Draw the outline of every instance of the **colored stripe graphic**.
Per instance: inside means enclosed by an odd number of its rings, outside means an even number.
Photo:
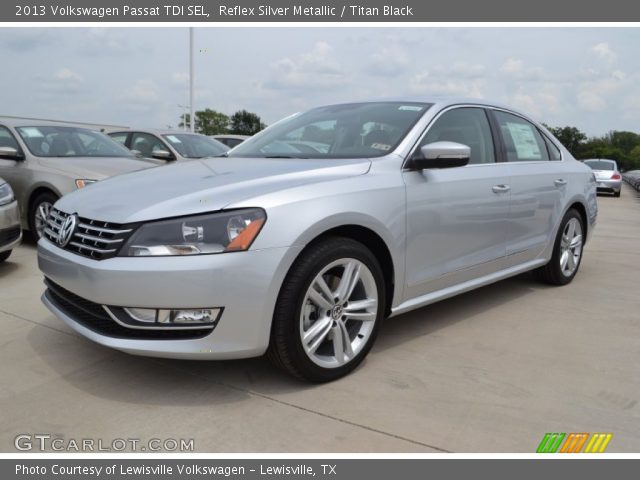
[[[538,453],[555,453],[558,449],[560,445],[566,434],[564,433],[546,433],[539,445],[536,451]]]
[[[586,448],[585,449],[584,453],[603,453],[608,445],[612,437],[612,433],[594,433]]]
[[[560,451],[560,453],[579,453],[589,436],[589,433],[572,433],[567,436],[567,438]]]

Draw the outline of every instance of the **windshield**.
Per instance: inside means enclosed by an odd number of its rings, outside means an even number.
[[[611,171],[615,169],[615,166],[613,162],[604,161],[598,160],[589,160],[587,161],[583,162],[594,170],[611,170]]]
[[[422,103],[406,102],[378,102],[346,104],[322,107],[289,117],[275,124],[251,138],[246,140],[229,152],[229,157],[306,158],[366,158],[383,156],[391,152],[401,141],[417,121],[431,105]]]
[[[190,134],[182,134],[176,133],[163,135],[163,138],[168,141],[173,148],[182,156],[186,158],[200,158],[217,156],[223,154],[230,148],[218,141],[202,135]]]
[[[105,135],[91,130],[76,127],[58,126],[33,126],[29,127],[17,127],[16,129],[29,150],[33,155],[41,157],[132,157],[131,152]]]

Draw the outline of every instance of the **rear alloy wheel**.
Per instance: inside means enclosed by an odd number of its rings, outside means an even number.
[[[576,210],[572,209],[565,214],[556,238],[552,257],[549,263],[536,271],[539,277],[547,283],[558,285],[564,285],[570,283],[576,275],[580,265],[584,243],[584,230],[582,218]]]
[[[383,316],[384,308],[384,285],[382,271],[378,262],[371,252],[361,244],[353,240],[344,238],[332,238],[310,247],[294,265],[283,285],[275,313],[269,355],[278,365],[294,375],[315,382],[326,382],[342,377],[353,370],[364,358],[372,346]]]
[[[33,202],[29,214],[29,225],[31,233],[36,241],[40,239],[43,235],[49,213],[53,205],[59,198],[51,192],[45,192],[38,195]]]

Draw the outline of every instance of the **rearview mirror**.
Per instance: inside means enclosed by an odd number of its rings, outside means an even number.
[[[164,160],[169,160],[173,158],[173,156],[170,152],[166,150],[162,150],[158,149],[159,150],[153,150],[152,155],[153,158]]]
[[[454,142],[444,141],[440,141],[425,145],[420,148],[420,154],[412,159],[412,166],[417,169],[446,168],[460,167],[467,165],[470,159],[471,150],[469,146]]]
[[[16,148],[8,146],[4,146],[0,147],[0,157],[2,157],[12,159],[21,159],[22,155],[20,154]]]

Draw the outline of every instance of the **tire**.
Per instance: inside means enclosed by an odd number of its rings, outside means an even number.
[[[330,237],[308,247],[295,262],[284,281],[275,308],[269,348],[267,355],[278,367],[299,378],[316,383],[332,381],[348,374],[360,364],[373,345],[386,311],[384,276],[378,260],[364,245],[352,239],[339,237]],[[341,278],[352,278],[351,282],[340,283]],[[350,283],[353,288],[340,288]],[[308,340],[303,342],[303,335],[307,335]],[[328,302],[329,294],[335,297]],[[321,289],[321,284],[328,289]]]
[[[0,263],[1,263],[7,260],[11,254],[12,252],[12,250],[7,250],[9,251],[0,252]]]
[[[48,215],[48,210],[60,198],[52,192],[48,191],[39,194],[36,196],[31,204],[28,221],[31,234],[36,241],[42,236],[41,232],[38,227],[40,224],[39,218],[45,211]]]
[[[577,273],[581,262],[584,244],[584,225],[581,215],[574,209],[570,209],[564,216],[557,234],[554,245],[553,252],[551,259],[545,266],[541,267],[535,271],[536,276],[541,280],[552,285],[565,285],[571,282]],[[570,224],[574,226],[573,239],[568,239],[570,232]],[[568,253],[566,257],[563,257],[564,253]],[[575,240],[579,236],[579,241]],[[571,246],[574,242],[576,246]],[[577,232],[579,226],[579,234]]]
[[[614,192],[614,197],[616,197],[616,198],[621,196],[621,191],[616,191],[618,192]]]

